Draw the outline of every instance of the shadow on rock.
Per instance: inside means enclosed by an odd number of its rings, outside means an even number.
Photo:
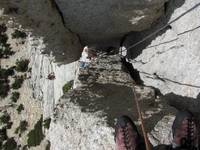
[[[74,95],[75,96],[70,98],[72,102],[78,104],[83,112],[92,113],[100,112],[102,118],[106,117],[107,122],[109,126],[114,127],[115,122],[118,117],[122,115],[127,115],[133,119],[131,120],[137,121],[138,119],[138,115],[136,106],[135,101],[133,96],[133,92],[131,87],[124,86],[112,84],[100,84],[96,83],[89,88],[85,88],[81,90],[74,90],[72,95]],[[174,112],[172,110],[166,106],[162,107],[160,111],[157,110],[160,110],[156,108],[158,108],[162,105],[161,102],[155,102],[154,98],[151,99],[145,100],[144,99],[139,102],[141,106],[143,112],[149,110],[152,112],[156,111],[152,115],[152,116],[145,119],[145,126],[148,132],[152,130],[157,122],[162,119],[164,115]]]
[[[80,105],[83,112],[87,112],[94,113],[100,111],[102,111],[105,116],[107,116],[108,125],[113,126],[114,122],[114,119],[121,115],[129,115],[133,119],[132,115],[137,114],[135,109],[133,109],[134,104],[132,90],[130,87],[122,86],[111,84],[94,84],[93,86],[86,90],[84,90],[82,94],[76,99],[71,99],[72,101],[75,100],[75,103],[77,103]],[[133,117],[136,118],[136,116]]]
[[[27,1],[9,0],[1,0],[0,5],[0,9],[4,9],[4,13],[9,16],[6,18],[13,18],[15,23],[13,28],[17,28],[22,25],[23,29],[30,31],[33,36],[38,39],[43,39],[43,43],[39,43],[38,47],[42,45],[39,44],[45,44],[45,48],[40,48],[43,54],[52,55],[55,57],[56,62],[61,62],[67,64],[78,60],[80,56],[81,52],[81,46],[79,38],[76,34],[71,32],[69,29],[65,28],[64,21],[63,23],[62,15],[58,9],[56,3],[52,0],[31,0]],[[8,22],[11,19],[7,19]],[[4,17],[6,22],[5,15]]]
[[[173,93],[169,93],[171,94],[168,94],[163,97],[168,103],[170,105],[174,107],[179,110],[187,110],[191,112],[199,119],[200,119],[200,108],[199,110],[200,104],[200,99],[198,95],[197,99],[192,98],[188,97],[180,96]]]

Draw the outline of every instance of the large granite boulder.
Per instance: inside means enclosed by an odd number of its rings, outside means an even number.
[[[152,23],[160,17],[164,12],[164,4],[167,0],[142,0],[144,1],[138,0],[102,0],[104,1],[94,0],[90,1],[86,0],[55,0],[62,14],[67,28],[71,29],[71,30],[79,35],[83,42],[96,43],[112,42],[115,39],[119,38],[125,34],[131,31],[140,31],[150,27]]]

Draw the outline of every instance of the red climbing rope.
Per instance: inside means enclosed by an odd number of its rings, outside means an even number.
[[[135,103],[136,101],[136,106],[138,113],[139,119],[141,122],[141,127],[144,138],[146,150],[151,150],[151,145],[148,139],[146,131],[144,125],[144,123],[141,111],[140,107],[136,93],[135,89],[135,85],[133,88],[133,92]]]

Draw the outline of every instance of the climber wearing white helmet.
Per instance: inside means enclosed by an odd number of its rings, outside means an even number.
[[[84,68],[88,66],[91,61],[88,55],[88,50],[89,52],[88,46],[85,46],[82,52],[82,54],[80,60],[80,68]]]

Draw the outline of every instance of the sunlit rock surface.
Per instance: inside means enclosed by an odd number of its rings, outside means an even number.
[[[67,82],[75,79],[75,73],[77,66],[77,62],[71,62],[73,63],[59,65],[58,63],[54,62],[54,58],[51,56],[45,55],[40,52],[45,48],[46,48],[44,43],[42,39],[33,38],[29,37],[27,44],[27,46],[30,56],[30,65],[32,69],[31,70],[31,84],[33,91],[33,96],[35,99],[43,101],[43,112],[44,118],[50,117],[52,115],[53,111],[54,108],[58,100],[63,94],[62,88]],[[53,74],[52,73],[54,74],[55,78],[51,80],[51,79],[48,78],[49,74]]]
[[[128,73],[124,72],[122,63],[120,61],[120,57],[116,55],[111,56],[103,55],[98,57],[96,61],[91,63],[89,67],[84,69],[79,69],[78,77],[75,81],[78,79],[79,83],[76,89],[71,90],[60,99],[55,107],[50,128],[47,134],[47,137],[51,143],[51,148],[56,150],[73,149],[95,149],[106,150],[115,149],[114,134],[114,128],[116,120],[120,115],[129,115],[138,126],[138,119],[137,110],[133,94],[133,82]],[[155,91],[150,87],[136,86],[136,91],[142,110],[145,121],[145,125],[148,132],[150,132],[158,121],[165,115],[172,111],[172,109],[162,103],[155,95]]]
[[[170,145],[172,142],[172,125],[175,118],[174,116],[170,115],[166,116],[164,116],[156,125],[152,131],[150,132],[148,136],[150,141],[151,142],[153,146],[158,146],[156,145],[163,144]]]
[[[157,36],[141,53],[132,61],[135,67],[141,72],[141,76],[144,81],[145,85],[153,86],[161,90],[162,94],[173,92],[176,94],[196,98],[200,91],[200,79],[199,81],[200,64],[199,59],[200,61],[200,27],[199,29],[200,15],[199,13],[200,9],[200,4],[198,0],[191,1],[187,0],[181,2],[177,0],[171,2],[170,9],[177,8],[175,10],[170,18],[169,22],[176,20],[171,23],[171,29],[166,30],[165,32]]]

